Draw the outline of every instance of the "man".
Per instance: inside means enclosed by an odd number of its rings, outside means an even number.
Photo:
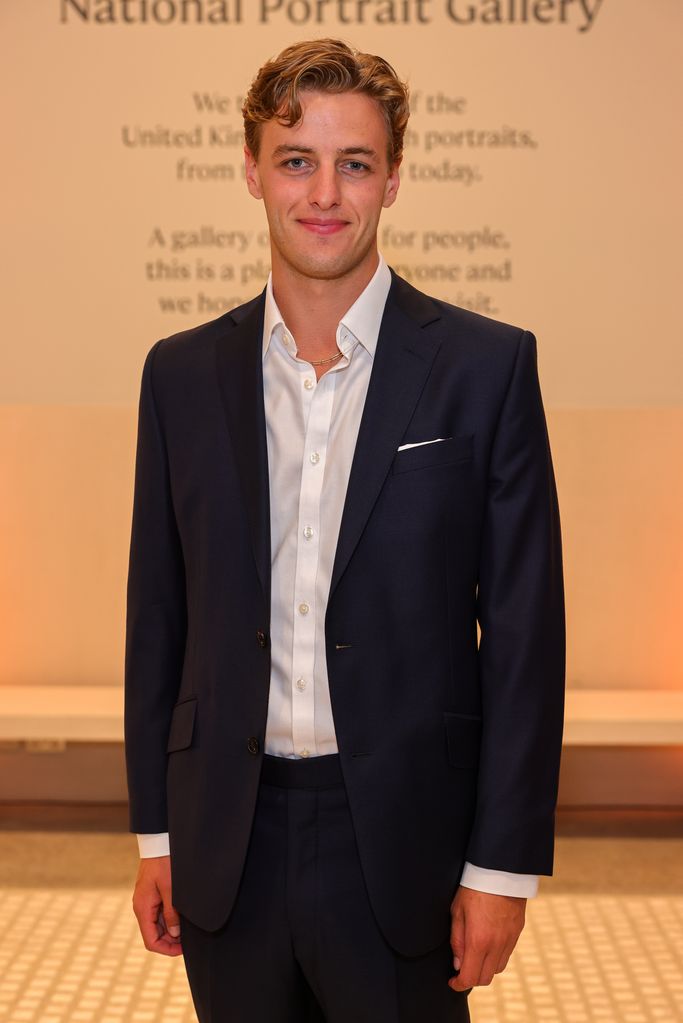
[[[468,1019],[467,993],[503,970],[524,924],[525,900],[552,869],[553,822],[562,728],[564,664],[564,611],[559,517],[532,334],[425,296],[396,275],[377,251],[379,213],[397,199],[408,91],[387,62],[327,38],[296,44],[261,68],[244,103],[246,179],[251,196],[263,201],[270,227],[272,271],[262,294],[217,320],[154,344],[142,374],[128,594],[126,661],[126,733],[132,830],[139,834],[142,857],[133,903],[147,949],[170,955],[183,954],[200,1022],[455,1023]]]

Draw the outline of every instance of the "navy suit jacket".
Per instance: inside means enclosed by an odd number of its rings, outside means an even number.
[[[427,297],[393,272],[346,494],[325,619],[327,667],[338,748],[367,889],[380,929],[397,952],[417,956],[447,938],[450,909],[465,859],[483,867],[523,873],[552,873],[553,826],[562,733],[565,656],[563,576],[557,497],[532,333]],[[233,904],[245,859],[259,782],[269,695],[270,546],[268,469],[262,371],[263,293],[209,324],[158,341],[147,354],[142,374],[128,583],[125,670],[126,749],[132,832],[170,832],[174,905],[188,918],[209,931],[224,925]],[[447,439],[398,451],[399,445],[438,438]]]

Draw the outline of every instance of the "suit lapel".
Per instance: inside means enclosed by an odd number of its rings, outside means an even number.
[[[265,288],[259,296],[231,313],[231,317],[236,324],[229,334],[218,338],[216,350],[218,376],[227,424],[247,514],[255,562],[267,606],[270,610],[271,561],[268,458],[263,386],[262,341],[265,295]]]
[[[392,283],[386,302],[348,483],[328,597],[329,601],[351,557],[385,480],[399,444],[417,404],[441,341],[422,328],[439,318],[438,308],[428,297],[411,286],[391,270]]]
[[[439,318],[438,308],[430,298],[408,284],[391,269],[392,283],[386,302],[352,464],[342,516],[329,593],[330,599],[355,549],[422,392],[441,341],[423,328]],[[254,558],[266,601],[270,608],[271,572],[269,482],[263,383],[262,336],[266,289],[255,299],[229,314],[236,324],[227,337],[219,337],[217,344],[217,369],[226,418],[250,528]]]

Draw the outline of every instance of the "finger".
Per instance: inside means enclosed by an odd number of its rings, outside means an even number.
[[[496,972],[496,966],[499,960],[497,953],[487,954],[482,963],[479,977],[476,986],[487,986],[491,984]]]
[[[184,954],[179,939],[171,939],[166,933],[161,937],[156,939],[150,944],[145,945],[148,951],[155,953],[173,957]]]
[[[162,903],[157,894],[148,894],[146,898],[137,901],[134,907],[144,947],[149,951],[172,956],[182,954],[182,949],[178,939],[174,938],[167,934],[163,918]]]
[[[139,882],[135,888],[132,901],[133,909],[138,921],[154,919],[162,902],[161,896],[156,885],[143,884]]]
[[[466,960],[458,976],[448,983],[454,990],[461,991],[469,990],[478,986],[486,986],[490,985],[495,974],[496,957],[491,955],[484,955],[479,959],[475,960],[471,959],[468,964]]]
[[[487,950],[476,945],[470,939],[466,944],[459,974],[448,981],[453,990],[462,991],[478,984]]]
[[[498,958],[498,962],[495,970],[496,974],[502,973],[506,968],[513,950],[514,950],[516,942],[509,942],[504,948]]]
[[[146,924],[143,932],[142,922],[140,928],[145,947],[148,951],[165,955],[174,956],[182,954],[182,948],[179,939],[173,938],[166,932],[161,909],[153,928],[147,928]]]
[[[158,923],[158,915],[160,915],[160,905],[145,905],[145,911],[137,915],[140,932],[145,947],[152,951],[156,943],[162,936],[163,930]]]

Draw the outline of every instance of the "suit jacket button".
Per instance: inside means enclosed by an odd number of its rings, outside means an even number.
[[[247,747],[250,753],[255,754],[259,753],[260,746],[258,738],[255,736],[249,736],[247,743]]]
[[[268,638],[265,632],[259,629],[256,634],[257,638],[258,645],[262,648],[266,647],[268,642]]]

